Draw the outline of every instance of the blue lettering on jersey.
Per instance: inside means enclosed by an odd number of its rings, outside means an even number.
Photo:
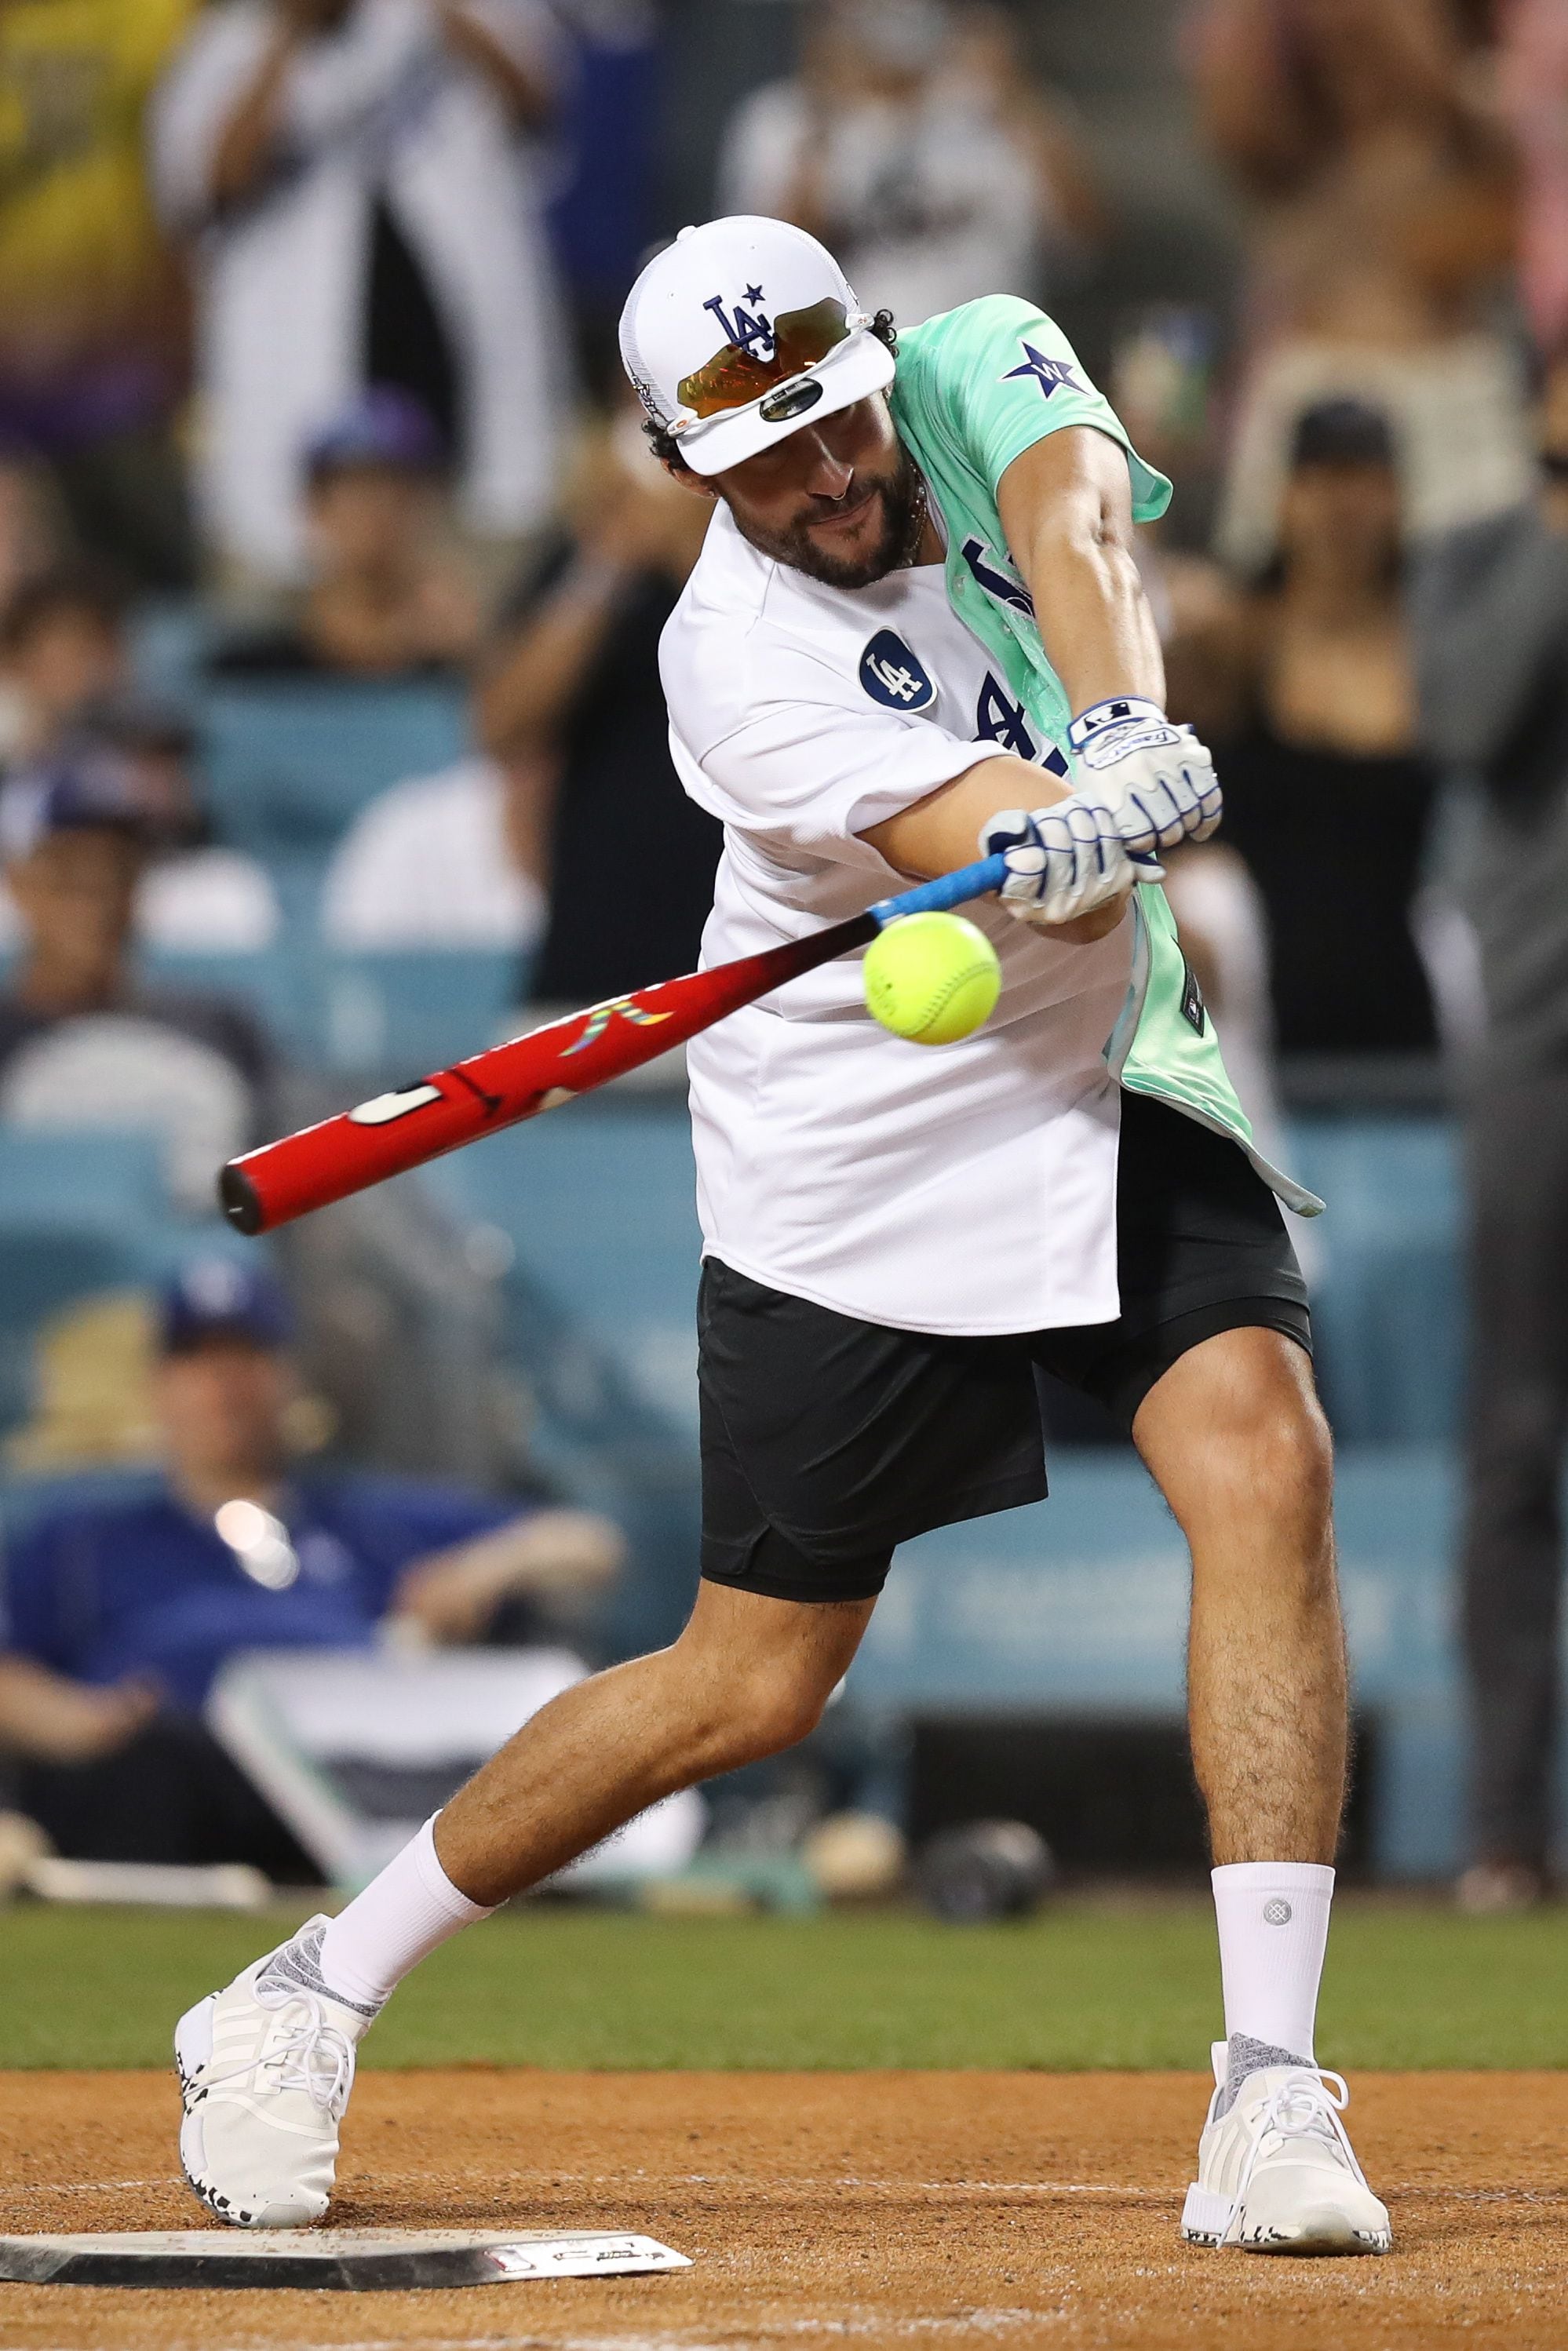
[[[867,643],[861,656],[859,674],[863,688],[873,700],[892,709],[907,712],[922,710],[935,701],[936,688],[919,660],[894,632],[883,629]]]
[[[1025,355],[1023,362],[1004,373],[1000,381],[1031,377],[1037,384],[1043,398],[1049,400],[1059,387],[1083,389],[1069,363],[1044,357],[1027,339],[1022,339],[1021,347]]]
[[[992,675],[988,674],[978,697],[976,714],[976,740],[990,740],[1022,758],[1033,761],[1037,749],[1026,726],[1023,705],[1012,703]]]
[[[1032,618],[1035,611],[1032,598],[1026,587],[1009,573],[995,569],[988,560],[990,551],[987,543],[975,536],[963,541],[961,553],[970,573],[979,587],[991,596]]]
[[[733,319],[726,313],[721,294],[706,300],[702,307],[714,314],[727,343],[750,357],[754,344],[764,347],[762,357],[772,358],[775,349],[773,325],[758,307],[749,313],[738,300],[735,306]],[[762,292],[760,286],[746,287],[746,300],[759,307]]]

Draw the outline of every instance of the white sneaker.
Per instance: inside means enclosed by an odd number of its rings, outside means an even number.
[[[1255,2252],[1294,2253],[1382,2253],[1392,2242],[1388,2212],[1369,2189],[1339,2117],[1350,2096],[1342,2076],[1297,2066],[1270,2067],[1246,2075],[1228,2111],[1217,2116],[1228,2077],[1228,2044],[1222,2041],[1212,2047],[1218,2085],[1198,2148],[1198,2179],[1187,2190],[1180,2231],[1188,2241],[1211,2247],[1238,2245]]]
[[[328,2208],[339,2145],[339,2126],[352,2085],[356,2043],[377,2012],[333,1996],[321,1979],[318,1955],[328,1920],[318,1916],[285,1943],[242,1972],[230,1986],[197,2002],[175,2027],[174,2052],[185,2110],[179,2140],[183,2168],[194,2192],[217,2217],[237,2227],[304,2228],[322,2219]]]

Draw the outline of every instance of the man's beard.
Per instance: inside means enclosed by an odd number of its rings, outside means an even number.
[[[881,528],[862,552],[852,558],[839,558],[821,550],[811,538],[810,525],[804,521],[779,532],[766,532],[737,513],[734,517],[742,536],[763,554],[822,583],[843,590],[865,588],[914,561],[925,519],[925,496],[921,474],[908,450],[900,445],[897,467],[891,477],[875,484]],[[850,504],[864,495],[864,484],[853,486]]]

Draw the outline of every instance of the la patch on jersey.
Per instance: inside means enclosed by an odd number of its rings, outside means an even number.
[[[926,708],[935,699],[935,687],[920,661],[896,632],[881,629],[870,639],[860,658],[860,677],[866,693],[883,706],[906,713]]]
[[[952,612],[945,598],[939,609],[932,602],[927,587],[904,575],[914,590],[910,601],[935,642],[934,658],[942,663],[942,710],[935,714],[939,690],[925,664],[904,634],[883,627],[865,643],[858,663],[861,685],[874,703],[908,716],[932,711],[950,731],[974,742],[994,743],[999,749],[1066,778],[1069,762],[1054,745],[1037,741],[1023,707],[985,660],[985,651]],[[1009,583],[998,573],[998,589]]]

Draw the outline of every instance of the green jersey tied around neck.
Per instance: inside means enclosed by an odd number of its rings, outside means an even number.
[[[1007,547],[996,498],[1001,476],[1019,455],[1049,434],[1071,425],[1088,425],[1111,436],[1127,454],[1135,520],[1155,521],[1170,505],[1171,483],[1139,458],[1112,407],[1090,381],[1061,329],[1035,307],[1019,298],[991,295],[900,332],[892,410],[901,437],[921,467],[945,532],[946,593],[967,627],[995,658],[1028,716],[1075,769],[1068,733],[1073,712],[1040,638],[1029,590]],[[1239,1144],[1273,1192],[1299,1214],[1314,1215],[1323,1204],[1261,1157],[1223,1063],[1214,1026],[1180,945],[1168,903],[1159,884],[1143,883],[1134,893],[1136,934],[1129,993],[1104,1050],[1107,1064],[1124,1088],[1156,1098]]]

